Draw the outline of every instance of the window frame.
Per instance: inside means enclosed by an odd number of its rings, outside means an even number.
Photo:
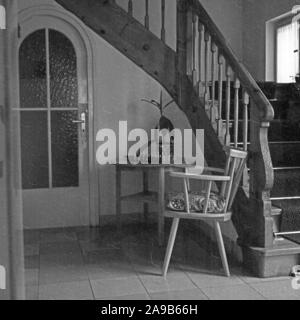
[[[274,26],[274,53],[275,51],[274,58],[274,79],[276,83],[280,83],[278,81],[278,73],[277,66],[278,60],[277,62],[278,54],[278,50],[277,52],[278,44],[278,39],[277,41],[278,35],[278,29],[285,26],[292,24],[294,16],[295,15],[290,15],[287,17],[285,17],[277,21],[276,22]],[[299,68],[298,72],[300,73],[300,48],[298,52],[299,58]],[[299,44],[299,49],[300,47],[300,31],[298,40]],[[298,25],[300,26],[300,18],[296,21],[298,21]]]

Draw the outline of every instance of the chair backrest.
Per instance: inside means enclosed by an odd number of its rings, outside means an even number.
[[[235,197],[239,187],[241,179],[242,178],[247,159],[247,152],[240,150],[226,147],[225,150],[227,158],[224,175],[231,177],[230,181],[222,183],[220,195],[226,200],[226,204],[225,209],[226,211],[230,211]]]

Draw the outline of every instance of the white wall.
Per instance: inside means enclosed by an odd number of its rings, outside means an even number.
[[[238,58],[242,59],[243,53],[242,41],[243,37],[243,15],[243,0],[200,0],[200,2],[204,7],[210,15],[225,37],[229,44],[236,54]]]

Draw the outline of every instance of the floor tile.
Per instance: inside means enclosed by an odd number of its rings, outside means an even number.
[[[142,294],[136,294],[123,296],[119,296],[113,297],[113,300],[131,300],[135,301],[144,300],[150,300],[150,298],[148,294],[144,293]],[[112,298],[104,298],[102,299],[98,299],[101,300],[109,300]]]
[[[168,274],[165,280],[161,275],[165,248],[158,247],[156,225],[147,225],[137,224],[124,226],[122,234],[117,234],[114,228],[90,228],[82,227],[74,228],[24,231],[25,251],[25,265],[26,295],[27,299],[85,299],[146,300],[169,300],[242,299],[254,300],[259,299],[282,299],[293,300],[300,299],[300,290],[292,289],[290,278],[286,277],[262,279],[253,277],[235,263],[230,264],[232,278],[225,277],[220,258],[211,245],[206,243],[202,249],[194,239],[187,235],[179,232],[173,254]]]
[[[86,252],[83,256],[85,263],[90,264],[100,264],[104,262],[109,263],[124,261],[128,261],[121,250],[117,250],[107,249],[109,250],[104,250],[96,251]]]
[[[141,262],[139,263],[132,263],[134,269],[138,275],[144,275],[161,276],[162,274],[162,266],[160,262],[160,264],[151,262],[145,262],[141,263]],[[171,270],[172,272],[174,268],[173,265],[169,267],[170,272]]]
[[[261,278],[248,275],[242,275],[244,276],[240,276],[240,277],[244,282],[249,284],[254,283],[268,282],[270,281],[274,282],[279,281],[285,281],[289,280],[289,277],[287,276],[280,277],[268,278]]]
[[[268,278],[261,278],[253,275],[247,270],[246,270],[241,266],[236,266],[232,268],[231,269],[232,274],[236,275],[243,280],[247,284],[264,282],[275,281],[283,281],[288,280],[291,278],[288,276],[284,276]]]
[[[292,286],[291,279],[287,280],[281,280],[277,281],[277,280],[264,281],[250,284],[253,288],[261,294],[268,299],[275,300],[299,300],[300,298],[300,290],[296,290],[292,288]]]
[[[172,291],[153,293],[151,293],[150,296],[152,300],[202,300],[206,300],[208,299],[203,292],[202,293],[200,289],[192,289],[192,290]]]
[[[39,287],[39,300],[92,300],[94,299],[92,291],[90,285],[89,281],[80,281],[76,282],[61,283],[55,284],[43,285]]]
[[[172,272],[174,273],[169,272],[166,279],[165,279],[160,275],[152,276],[154,275],[140,275],[139,277],[147,290],[150,293],[158,292],[173,291],[185,290],[189,289],[193,289],[196,287],[195,286],[192,282],[187,276],[187,275],[181,272]]]
[[[240,284],[244,284],[244,283],[240,278],[235,276],[227,277],[225,275],[221,274],[212,274],[207,272],[209,271],[202,270],[202,273],[201,271],[197,272],[188,272],[187,274],[188,276],[198,288],[202,289],[204,287],[212,287],[231,286]]]
[[[39,274],[39,284],[50,284],[64,282],[70,282],[84,280],[88,280],[88,275],[86,269],[82,266],[61,266],[59,267],[55,267],[41,268]]]
[[[81,254],[81,249],[78,242],[76,241],[62,241],[58,242],[54,242],[42,243],[40,245],[40,255],[57,254],[70,254],[74,253]]]
[[[25,291],[26,297],[25,295],[26,300],[38,300],[38,285],[26,285]]]
[[[30,286],[34,286],[38,285],[39,281],[39,269],[26,269],[25,272],[25,281],[26,285]]]
[[[93,280],[100,279],[125,278],[133,276],[136,276],[137,274],[135,270],[131,264],[122,261],[113,263],[89,264],[86,264],[85,266],[87,270],[89,278],[89,279]]]
[[[34,255],[36,256],[28,256],[26,257],[24,262],[25,266],[25,269],[38,269],[40,266],[40,256],[38,255]]]
[[[39,255],[39,243],[37,242],[38,243],[25,244],[24,247],[24,253],[25,257],[37,255]]]
[[[210,300],[265,300],[263,299],[265,298],[252,288],[245,284],[241,284],[243,285],[227,286],[215,287],[203,288],[201,289]]]
[[[95,280],[91,280],[91,283],[95,298],[97,299],[106,298],[112,298],[116,297],[133,295],[138,294],[147,294],[143,286],[137,277],[128,277],[130,278],[109,279]]]
[[[40,231],[40,242],[42,243],[57,242],[76,241],[77,241],[77,237],[75,232],[73,231],[55,230],[44,230]]]
[[[38,230],[25,230],[23,231],[24,237],[24,243],[25,245],[29,244],[33,244],[34,245],[39,244],[40,231]]]
[[[95,240],[91,241],[87,240],[83,240],[79,241],[80,246],[84,254],[88,254],[89,252],[107,250],[115,250],[120,248],[116,245],[107,243],[103,243],[103,241],[101,240]]]
[[[74,232],[76,232],[77,238],[80,241],[95,241],[100,240],[100,242],[103,238],[103,234],[100,229],[101,228],[79,228]]]
[[[61,254],[41,255],[40,258],[40,267],[42,268],[66,266],[81,266],[84,264],[84,260],[81,254],[82,253],[73,253],[69,254]]]

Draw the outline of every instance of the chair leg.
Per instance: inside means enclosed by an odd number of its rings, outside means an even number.
[[[221,230],[219,222],[215,222],[215,232],[216,234],[219,251],[222,261],[222,263],[225,273],[227,277],[230,277],[230,273],[227,258],[224,244]]]
[[[164,260],[163,269],[163,276],[166,277],[173,249],[175,241],[179,223],[180,218],[173,218],[172,226],[171,229],[168,242],[167,248]]]

